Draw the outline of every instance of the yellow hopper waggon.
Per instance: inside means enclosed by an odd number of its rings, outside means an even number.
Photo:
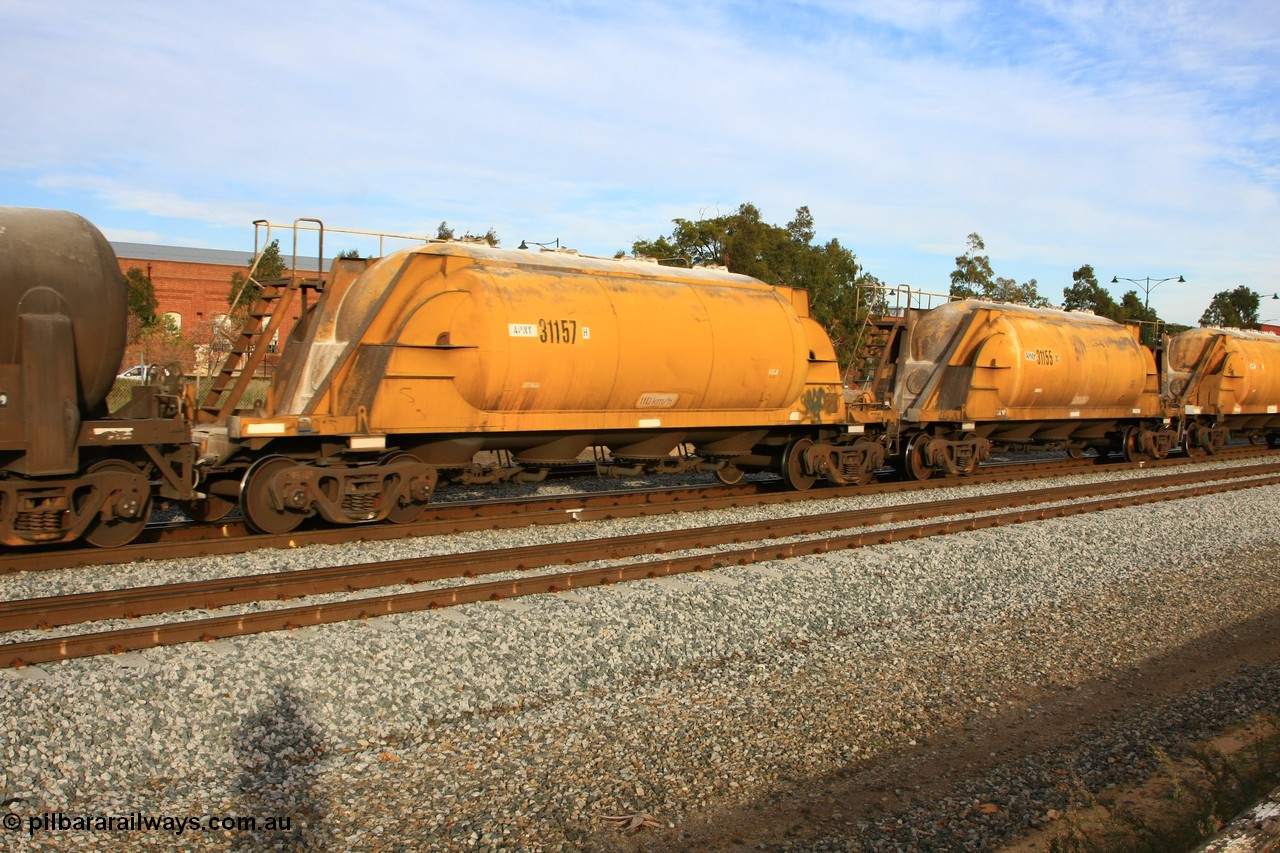
[[[775,470],[802,489],[829,472],[837,479],[867,477],[884,461],[878,445],[858,441],[863,427],[847,424],[840,375],[830,339],[808,315],[807,293],[719,270],[675,268],[631,259],[587,258],[565,250],[505,250],[468,242],[430,242],[375,260],[337,260],[311,312],[287,342],[264,411],[222,411],[197,432],[210,473],[207,494],[238,494],[240,507],[255,529],[284,533],[315,513],[334,523],[411,520],[420,514],[438,483],[540,480],[554,467],[573,464],[594,448],[603,474],[710,471],[729,484],[752,470]],[[231,508],[231,500],[213,497],[200,513],[206,518]]]

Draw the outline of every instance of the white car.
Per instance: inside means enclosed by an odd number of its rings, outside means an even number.
[[[150,369],[147,365],[136,365],[117,375],[117,379],[124,379],[141,381],[145,382],[148,378]]]

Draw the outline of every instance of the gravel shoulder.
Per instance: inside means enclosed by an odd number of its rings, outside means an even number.
[[[188,832],[182,849],[525,850],[791,849],[796,850],[991,850],[1065,801],[1058,785],[1074,778],[1099,786],[1143,774],[1158,747],[1280,706],[1276,625],[1280,487],[1269,488],[648,582],[59,664],[0,675],[0,794],[24,817],[47,812],[291,816],[288,830]],[[0,837],[16,849],[173,849],[174,835],[88,831]],[[660,827],[622,836],[603,815],[651,814]]]
[[[822,777],[780,785],[755,800],[700,814],[678,830],[612,844],[614,850],[874,850],[1044,850],[1015,842],[1025,833],[1045,841],[1052,836],[1053,816],[1064,811],[1072,794],[1139,784],[1163,766],[1158,752],[1174,756],[1256,713],[1280,712],[1275,686],[1280,676],[1280,608],[1172,650],[1130,669],[1055,690],[1037,691],[1002,712],[975,713],[958,726]]]

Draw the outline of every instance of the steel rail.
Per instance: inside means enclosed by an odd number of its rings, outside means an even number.
[[[0,554],[0,575],[24,571],[41,571],[185,557],[244,553],[258,549],[290,549],[311,544],[331,544],[355,541],[375,541],[575,521],[570,511],[588,505],[594,509],[615,508],[621,513],[628,507],[694,505],[712,492],[728,500],[759,492],[753,484],[745,486],[721,486],[684,489],[634,490],[498,501],[469,501],[432,505],[430,519],[404,524],[349,525],[297,530],[286,534],[257,534],[249,531],[241,518],[215,523],[196,523],[158,526],[143,533],[140,541],[113,549],[86,547],[13,550]],[[640,514],[646,510],[632,510],[631,514]]]
[[[1123,481],[1074,485],[961,499],[832,512],[814,515],[727,524],[682,530],[427,557],[193,581],[145,587],[107,590],[0,602],[0,632],[54,627],[88,621],[128,618],[186,609],[212,609],[243,603],[415,583],[607,559],[808,534],[818,531],[870,526],[1072,499],[1180,486],[1203,481],[1207,472],[1197,471],[1149,477],[1140,485]],[[1273,464],[1238,469],[1232,474],[1238,478],[1280,473]]]
[[[356,525],[300,530],[280,535],[252,534],[239,519],[213,524],[193,524],[156,528],[143,533],[143,541],[114,549],[89,548],[12,550],[0,554],[0,574],[199,556],[238,554],[261,548],[289,549],[309,544],[383,540],[481,530],[563,523],[586,518],[582,511],[595,512],[601,507],[614,508],[611,518],[759,503],[789,502],[934,489],[1006,481],[1027,476],[1048,477],[1078,472],[1102,465],[1117,471],[1147,467],[1176,467],[1195,463],[1183,457],[1144,463],[1124,463],[1102,457],[1087,457],[1083,459],[1025,463],[1000,463],[985,467],[969,477],[875,483],[864,486],[825,487],[804,492],[780,490],[775,483],[707,486],[688,488],[632,489],[554,497],[528,498],[511,501],[473,501],[433,505],[431,519],[407,524]],[[1275,452],[1251,446],[1226,449],[1214,458],[1227,459],[1265,455]]]
[[[206,640],[397,613],[597,585],[826,552],[1050,518],[1153,502],[1280,484],[1280,474],[1270,470],[1260,477],[1181,487],[1151,482],[1159,478],[1128,484],[1128,494],[1116,494],[1112,484],[1095,484],[1111,496],[1089,501],[1025,507],[1026,499],[1036,493],[1002,496],[997,506],[1009,506],[1003,498],[1019,497],[1019,510],[898,528],[765,545],[675,559],[639,561],[611,567],[538,575],[515,579],[353,599],[335,603],[292,607],[255,613],[36,640],[0,646],[0,666],[15,666],[201,640]],[[803,525],[826,524],[844,512],[795,520],[797,533],[811,533]],[[1069,500],[1072,489],[1078,494],[1099,493],[1089,488],[1072,487],[1040,491],[1059,493],[1049,500]],[[918,517],[930,517],[942,501],[909,508]],[[698,529],[697,535],[718,531],[718,536],[733,535],[730,530],[751,524]],[[671,534],[637,536],[649,542]],[[518,564],[490,570],[501,571],[524,566]],[[949,502],[954,515],[960,502]],[[622,550],[617,559],[635,555]],[[565,545],[554,546],[563,556]],[[612,545],[612,540],[595,540]]]

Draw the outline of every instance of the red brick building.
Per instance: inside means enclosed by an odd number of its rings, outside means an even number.
[[[252,253],[114,242],[112,246],[118,259],[121,272],[137,267],[152,281],[159,306],[158,313],[172,316],[180,328],[193,327],[198,320],[227,314],[228,308],[227,298],[233,275],[238,272],[245,275],[252,260]]]
[[[122,273],[136,267],[151,280],[158,303],[157,314],[169,316],[197,346],[212,336],[213,324],[228,313],[228,300],[233,274],[246,274],[253,259],[252,252],[175,247],[121,242],[112,242]],[[148,360],[137,347],[128,347],[122,367]],[[281,334],[287,334],[300,315],[300,304],[295,301]]]

